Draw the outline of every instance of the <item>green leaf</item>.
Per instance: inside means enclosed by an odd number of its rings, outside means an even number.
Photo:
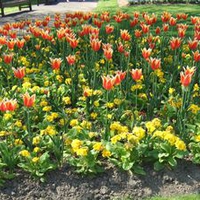
[[[142,167],[140,166],[135,166],[134,165],[133,170],[136,174],[142,175],[146,175],[146,173]]]
[[[177,162],[175,158],[171,157],[168,158],[168,163],[173,167],[177,166]]]
[[[158,161],[154,163],[154,170],[159,171],[163,169],[164,167],[164,165]]]
[[[165,143],[161,143],[160,146],[164,151],[170,153],[170,146],[169,145]]]
[[[127,161],[122,164],[122,168],[125,170],[130,170],[133,166],[134,162],[131,162]]]

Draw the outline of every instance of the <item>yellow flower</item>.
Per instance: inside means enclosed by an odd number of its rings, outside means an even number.
[[[83,143],[82,141],[78,139],[74,139],[71,144],[71,146],[75,151],[75,149],[79,149],[80,147]]]
[[[198,136],[195,136],[195,140],[196,142],[200,142],[200,135],[196,135]]]
[[[185,151],[186,149],[186,145],[183,141],[178,138],[176,141],[175,146],[178,150],[180,150]]]
[[[35,136],[32,141],[33,146],[34,145],[38,145],[40,143],[41,139],[41,137],[39,136]]]
[[[56,81],[57,79],[59,83],[61,83],[63,79],[63,77],[64,76],[58,75],[56,77]]]
[[[199,87],[197,83],[194,85],[193,91],[195,92],[199,91]]]
[[[115,130],[119,130],[121,127],[120,123],[118,122],[113,122],[110,126],[110,130],[115,131]]]
[[[54,126],[48,125],[46,129],[40,131],[41,135],[51,135],[52,136],[57,134],[57,131],[56,131]]]
[[[67,78],[66,80],[65,78],[65,84],[70,85],[72,81],[71,78]]]
[[[107,102],[106,105],[106,107],[110,108],[110,109],[114,107],[114,103],[110,102]]]
[[[114,100],[114,104],[119,105],[120,105],[122,101],[120,100],[122,99],[119,99],[115,98]]]
[[[38,147],[35,147],[33,150],[33,152],[37,153],[41,151],[42,150]]]
[[[93,120],[97,118],[97,113],[93,112],[90,114],[90,115]]]
[[[92,138],[98,135],[98,133],[96,132],[89,132],[88,134],[90,138]]]
[[[145,130],[141,127],[137,127],[136,125],[133,129],[133,131],[132,131],[135,136],[138,137],[139,141],[140,140],[145,137]]]
[[[112,114],[108,114],[107,117],[108,119],[112,119]]]
[[[100,62],[101,64],[105,64],[105,60],[103,59],[101,59]]]
[[[8,113],[5,113],[3,117],[4,120],[8,120],[12,118],[12,114]]]
[[[80,148],[76,150],[76,154],[79,156],[87,156],[88,152],[88,148],[86,147],[82,147],[84,148]]]
[[[101,142],[95,142],[93,146],[93,149],[96,151],[101,151],[103,147]]]
[[[18,119],[15,123],[15,126],[20,127],[18,128],[22,127],[22,122],[19,120]]]
[[[120,135],[116,135],[111,138],[111,142],[112,144],[116,144],[117,142],[121,140],[121,136]]]
[[[44,100],[43,99],[40,103],[40,107],[41,105],[43,107],[48,105],[48,102]]]
[[[50,82],[48,81],[44,81],[44,85],[45,87],[49,86]]]
[[[157,137],[163,139],[164,137],[164,132],[162,131],[157,130],[153,133],[153,137]]]
[[[20,139],[15,139],[15,143],[14,141],[15,145],[22,145],[23,143],[24,142]]]
[[[39,161],[39,157],[33,157],[32,160],[33,163],[37,163]]]
[[[87,129],[91,129],[92,125],[91,122],[84,120],[83,121],[81,124],[82,127]]]
[[[64,127],[65,121],[64,119],[60,119],[59,122],[59,123],[62,127],[63,125]]]
[[[29,151],[25,150],[23,150],[19,152],[19,156],[20,155],[24,157],[29,157],[30,155]]]
[[[70,122],[70,126],[73,127],[78,125],[78,120],[76,119],[72,119]]]
[[[164,138],[163,139],[167,141],[173,146],[175,144],[176,140],[176,136],[170,133],[165,131]]]
[[[139,92],[138,97],[144,100],[147,100],[147,95],[144,93],[140,93]]]
[[[96,100],[95,102],[94,100],[94,105],[95,107],[99,107],[99,105],[100,105],[98,100]]]
[[[31,83],[30,82],[26,82],[22,84],[23,89],[27,89],[31,88]]]
[[[44,106],[42,110],[46,112],[51,111],[52,107],[50,106],[45,106],[45,108]]]
[[[148,123],[147,121],[145,125],[149,134],[152,134],[156,129],[155,125],[150,121]]]
[[[9,135],[9,133],[5,131],[0,131],[0,137],[2,137],[8,135]]]
[[[154,118],[152,121],[152,122],[156,128],[160,128],[161,126],[161,120],[157,118]]]
[[[70,97],[66,96],[68,97],[63,97],[62,101],[63,99],[63,101],[66,105],[70,105],[71,104],[71,100]]]
[[[131,87],[131,91],[140,90],[143,88],[142,84],[141,84],[137,83],[139,84],[134,85]]]
[[[102,151],[102,155],[104,158],[109,157],[111,156],[111,152],[109,150],[105,149]]]
[[[200,111],[200,107],[198,105],[192,104],[191,104],[188,109],[190,111],[194,114],[196,114]]]
[[[175,89],[173,88],[169,88],[169,91],[168,91],[171,96],[175,91]]]

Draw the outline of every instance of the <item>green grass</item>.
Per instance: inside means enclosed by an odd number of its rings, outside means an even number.
[[[200,11],[199,13],[200,8],[200,4],[176,4],[161,5],[151,4],[135,5],[123,7],[119,7],[117,3],[117,0],[99,0],[97,8],[94,10],[97,12],[105,11],[109,11],[112,14],[119,10],[126,12],[130,14],[136,11],[144,12],[155,13],[158,15],[160,15],[163,11],[167,11],[173,13],[187,13],[191,16],[192,15],[200,16]]]
[[[184,195],[180,196],[168,197],[154,197],[146,199],[147,200],[196,200],[200,199],[200,195]]]

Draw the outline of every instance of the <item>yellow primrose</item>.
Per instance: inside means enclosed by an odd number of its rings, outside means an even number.
[[[19,152],[19,156],[20,155],[24,157],[29,157],[30,156],[30,152],[27,150],[23,150]]]
[[[109,150],[105,149],[102,151],[102,157],[107,158],[111,156],[111,152]]]
[[[70,126],[72,127],[77,126],[79,122],[78,123],[78,119],[72,119],[70,122]]]
[[[93,149],[96,151],[101,151],[103,147],[101,142],[95,142],[93,145]]]

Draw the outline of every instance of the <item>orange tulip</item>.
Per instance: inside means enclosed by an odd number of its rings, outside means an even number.
[[[180,38],[186,37],[185,36],[186,30],[185,30],[181,28],[178,29],[178,34]]]
[[[120,42],[117,48],[118,50],[118,52],[123,53],[124,51],[124,47],[122,43]]]
[[[140,12],[135,11],[133,14],[134,17],[137,18],[139,17],[140,13]]]
[[[66,57],[67,61],[69,65],[73,65],[75,63],[76,59],[75,55],[70,55]]]
[[[162,28],[163,26],[163,31],[166,32],[169,30],[169,25],[167,24],[163,24]]]
[[[115,78],[114,77],[110,77],[109,75],[107,76],[102,76],[103,85],[104,89],[109,90],[111,90],[113,87],[115,83]]]
[[[115,14],[114,19],[117,23],[121,23],[122,21],[122,16],[120,15],[116,15]]]
[[[10,64],[11,63],[13,58],[13,54],[4,54],[3,57],[3,59],[6,64]]]
[[[199,62],[200,60],[200,54],[198,50],[194,52],[193,51],[193,55],[195,62]]]
[[[10,38],[15,39],[17,38],[17,34],[16,31],[11,31],[9,34]]]
[[[187,87],[190,85],[192,78],[192,76],[188,74],[189,75],[185,75],[182,71],[180,74],[180,81],[182,85],[182,86]]]
[[[50,63],[53,70],[56,70],[60,69],[61,63],[62,63],[62,59],[60,58],[53,58],[55,59],[51,58],[50,59]]]
[[[193,50],[197,48],[198,46],[198,40],[194,39],[196,40],[188,40],[188,45],[191,50]]]
[[[23,102],[25,107],[32,107],[34,105],[36,96],[34,93],[31,97],[27,91],[22,97],[23,98]]]
[[[14,73],[14,76],[19,79],[22,79],[25,75],[25,69],[27,68],[23,67],[15,69],[14,66],[12,69]]]
[[[104,50],[103,48],[105,58],[108,60],[111,60],[112,58],[113,53],[113,49],[111,48],[107,49],[106,47]]]
[[[114,72],[116,73],[115,78],[115,83],[113,84],[118,85],[124,80],[124,79],[126,75],[126,72],[118,71]]]
[[[5,100],[1,100],[3,101],[0,101],[0,111],[4,112],[8,110],[7,109],[6,105]]]
[[[168,22],[171,17],[171,14],[168,12],[166,12],[164,11],[161,17],[162,22],[166,23],[167,22]]]
[[[14,49],[15,43],[15,41],[13,40],[9,40],[11,41],[7,41],[7,46],[10,50]]]
[[[176,24],[177,19],[176,19],[172,17],[169,19],[169,22],[170,26],[175,26]]]
[[[149,60],[150,65],[152,69],[152,70],[156,70],[160,68],[161,64],[161,59],[151,58]]]
[[[130,21],[130,27],[133,27],[137,25],[139,20],[137,19],[139,18],[136,18]]]
[[[5,36],[0,36],[0,45],[5,45],[7,42],[7,40]]]
[[[113,26],[109,24],[107,26],[106,24],[105,31],[106,29],[106,34],[109,34],[113,32],[114,30],[114,26]]]
[[[137,38],[141,37],[142,33],[142,31],[137,29],[134,31],[135,38],[136,37]]]
[[[145,60],[148,60],[152,51],[152,49],[148,49],[144,48],[142,50],[142,55]]]
[[[135,68],[137,69],[132,69],[130,72],[133,80],[137,81],[141,80],[142,76],[142,69],[139,69]]]
[[[120,35],[122,40],[126,41],[130,41],[131,37],[129,33],[128,34],[128,30],[120,30]]]
[[[25,41],[24,39],[20,40],[17,40],[16,43],[17,47],[20,49],[24,47]]]
[[[90,43],[91,47],[95,52],[99,51],[99,50],[101,46],[101,41],[98,39],[94,39],[90,40]]]
[[[15,100],[9,100],[5,101],[5,104],[7,111],[14,111],[17,107],[17,101]]]
[[[198,17],[195,17],[191,16],[191,22],[193,25],[197,23],[198,21]]]
[[[141,31],[145,34],[149,32],[150,25],[143,24],[140,25],[142,29],[143,30]]]
[[[195,67],[190,68],[188,67],[186,68],[184,68],[184,72],[181,72],[180,75],[180,81],[182,85],[182,86],[187,87],[190,85],[192,79],[192,75],[193,76],[195,71]]]
[[[68,41],[70,45],[72,48],[76,48],[78,46],[79,40],[75,38],[68,38]]]
[[[175,38],[173,37],[170,41],[170,45],[172,50],[178,49],[180,47],[181,43],[181,39],[179,38]]]
[[[161,31],[160,27],[156,27],[155,32],[158,36],[161,32]]]

